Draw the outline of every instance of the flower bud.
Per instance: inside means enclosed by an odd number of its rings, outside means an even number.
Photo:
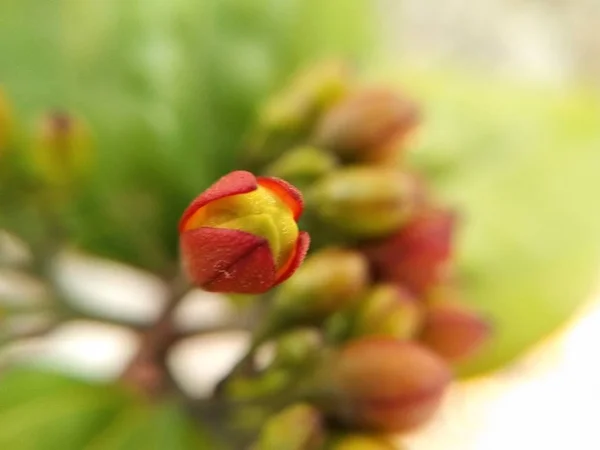
[[[452,241],[455,222],[453,213],[443,210],[428,209],[416,215],[395,234],[387,238],[368,244],[364,249],[370,260],[378,277],[383,281],[398,283],[406,287],[416,295],[421,296],[432,286],[443,280],[452,251]]]
[[[389,158],[389,152],[394,149],[417,124],[419,115],[415,104],[406,98],[399,95],[393,91],[381,89],[370,89],[357,92],[349,96],[326,113],[317,125],[314,141],[317,145],[333,151],[345,161],[354,162],[379,162]]]
[[[331,445],[327,447],[327,450],[402,450],[398,446],[393,444],[383,437],[365,434],[348,434],[335,440]]]
[[[11,131],[12,123],[12,118],[11,109],[7,100],[2,90],[0,88],[0,157],[2,156],[2,152],[6,147],[8,143]]]
[[[353,325],[353,336],[386,336],[401,339],[408,339],[414,336],[421,322],[421,313],[420,308],[415,299],[407,292],[397,285],[384,284],[373,287],[360,303]]]
[[[349,80],[347,68],[342,64],[330,63],[313,68],[306,72],[299,75],[281,92],[266,103],[260,112],[257,128],[249,135],[246,157],[249,163],[259,167],[277,158],[299,141],[304,141],[307,134],[323,110],[334,104],[346,93]]]
[[[453,363],[461,361],[476,354],[483,346],[490,337],[491,329],[489,324],[478,314],[467,306],[454,302],[438,302],[430,305],[426,313],[423,327],[420,338],[423,344],[445,359]]]
[[[310,69],[297,75],[285,90],[270,100],[261,111],[260,122],[263,127],[273,130],[284,130],[304,128],[324,109],[337,102],[347,92],[349,83],[348,70],[344,65],[337,62],[329,62]]]
[[[318,252],[311,256],[297,272],[295,276],[282,286],[276,296],[273,307],[273,313],[282,321],[301,321],[316,322],[327,317],[333,313],[347,307],[355,302],[363,292],[369,282],[367,261],[361,253],[346,249],[329,248]]]
[[[401,341],[391,338],[369,337],[350,342],[329,362],[333,386],[338,396],[334,412],[339,419],[350,425],[381,432],[398,432],[414,428],[426,422],[435,412],[451,379],[451,373],[444,361],[424,347],[408,341]]]
[[[301,328],[286,333],[278,338],[275,344],[274,358],[272,366],[279,367],[298,367],[303,365],[317,355],[323,344],[323,340],[317,329],[309,328]]]
[[[315,184],[309,194],[309,201],[323,221],[352,236],[362,238],[375,238],[387,235],[393,232],[410,218],[414,211],[418,196],[417,186],[413,177],[405,173],[393,169],[376,167],[349,167],[332,173]]]
[[[324,440],[324,429],[321,415],[317,409],[307,404],[301,403],[290,406],[268,420],[262,430],[257,443],[252,448],[252,450],[315,450],[321,448]]]
[[[86,124],[80,119],[62,112],[53,112],[41,118],[37,125],[34,137],[32,158],[34,167],[38,174],[45,182],[55,185],[67,185],[81,178],[87,171],[90,165],[92,156],[92,146],[90,133]]]
[[[197,285],[208,291],[247,294],[263,293],[290,277],[302,262],[309,246],[309,237],[307,233],[298,231],[297,221],[302,212],[303,205],[301,193],[286,182],[277,178],[257,177],[246,171],[235,171],[223,177],[193,201],[184,213],[179,226],[182,261],[189,278]]]
[[[283,178],[298,186],[307,186],[328,173],[334,169],[336,165],[336,159],[329,153],[321,150],[315,147],[307,146],[300,146],[287,151],[277,160],[266,169],[266,175]]]

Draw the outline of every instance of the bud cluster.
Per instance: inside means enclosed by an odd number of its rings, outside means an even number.
[[[343,437],[327,439],[323,446],[296,448],[367,449],[394,448],[376,434],[402,432],[420,426],[434,415],[453,376],[454,367],[482,350],[492,330],[486,320],[463,301],[453,273],[457,219],[455,212],[440,203],[426,186],[426,181],[407,165],[405,157],[421,117],[417,104],[395,89],[362,85],[346,70],[331,70],[332,65],[302,75],[268,104],[249,140],[248,163],[255,171],[282,178],[300,187],[305,197],[305,215],[302,224],[312,238],[311,252],[295,274],[275,291],[267,317],[267,324],[257,339],[262,342],[296,327],[311,327],[322,335],[322,345],[313,347],[313,377],[305,372],[301,376],[318,380],[319,392],[312,401],[326,421],[318,421],[321,435],[325,422],[328,434],[342,433]],[[280,113],[279,120],[274,120],[273,104]],[[373,435],[351,435],[356,429]]]

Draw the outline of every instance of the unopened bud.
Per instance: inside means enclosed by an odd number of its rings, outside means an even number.
[[[491,332],[491,326],[479,314],[467,306],[456,302],[437,302],[430,305],[426,314],[420,340],[429,348],[445,359],[451,362],[458,362],[470,357],[477,353],[489,339]]]
[[[324,429],[321,416],[318,410],[312,406],[307,404],[302,403],[288,407],[278,414],[269,419],[263,428],[257,443],[252,448],[252,450],[316,450],[322,447],[324,439]]]
[[[260,118],[261,126],[273,130],[303,128],[314,119],[319,112],[335,103],[347,93],[349,82],[349,72],[346,66],[337,62],[330,62],[312,68],[297,75],[287,88],[265,105]]]
[[[418,187],[413,177],[403,172],[388,168],[363,166],[365,167],[350,167],[336,171],[316,183],[307,194],[307,201],[316,211],[323,221],[352,236],[362,238],[373,238],[382,237],[392,233],[408,220],[414,212],[418,199]]]
[[[39,121],[35,134],[33,148],[33,161],[35,170],[44,181],[51,184],[60,185],[70,184],[83,176],[89,167],[91,161],[92,151],[91,138],[88,128],[80,119],[61,112],[54,112],[45,116]]]
[[[406,287],[412,292],[419,296],[423,295],[433,286],[439,283],[447,274],[447,267],[452,254],[452,248],[455,224],[455,217],[453,213],[445,210],[427,209],[420,212],[412,217],[407,223],[391,236],[371,243],[365,246],[364,250],[372,264],[379,279],[383,281],[398,283]]]
[[[451,380],[451,372],[443,360],[426,348],[414,343],[390,338],[369,337],[354,341],[345,346],[329,363],[329,367],[333,390],[338,394],[338,401],[334,403],[334,414],[341,420],[350,425],[380,432],[396,432],[411,429],[423,424],[435,413],[441,401],[445,390]]]
[[[300,146],[287,151],[277,160],[266,169],[266,175],[282,178],[295,185],[300,187],[307,186],[330,172],[335,168],[336,164],[335,158],[332,154],[311,146]]]
[[[348,434],[338,438],[326,449],[329,450],[402,450],[402,449],[385,438],[381,436],[362,434]]]
[[[259,167],[279,157],[292,146],[301,141],[305,141],[308,134],[314,123],[324,110],[337,102],[347,92],[350,81],[347,68],[343,64],[335,63],[328,63],[311,69],[299,75],[281,92],[267,102],[260,112],[257,126],[250,135],[248,139],[247,157],[248,163]]]
[[[413,102],[391,90],[379,89],[370,89],[357,92],[345,99],[325,114],[318,124],[314,140],[317,145],[330,149],[340,156],[343,160],[353,162],[379,162],[390,158],[389,152],[394,149],[417,124],[419,115],[416,106]]]
[[[289,332],[279,337],[275,344],[275,353],[272,365],[278,367],[287,367],[285,368],[299,367],[317,355],[323,344],[323,340],[317,329],[311,328],[301,328]]]
[[[12,115],[10,106],[1,88],[0,90],[0,157],[2,156],[2,152],[7,145],[9,140],[12,127]]]
[[[275,299],[273,309],[274,314],[282,320],[317,322],[340,310],[354,304],[363,293],[369,281],[367,261],[361,253],[347,249],[329,248],[318,252],[310,256],[298,270],[295,275],[282,285]]]
[[[409,293],[398,286],[390,284],[381,284],[371,289],[360,303],[354,322],[353,332],[355,336],[387,336],[402,339],[408,339],[413,337],[419,328],[421,321],[421,310],[415,299]]]

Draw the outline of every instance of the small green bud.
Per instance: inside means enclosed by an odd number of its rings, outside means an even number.
[[[335,152],[342,160],[350,162],[381,162],[391,159],[391,154],[401,148],[399,142],[404,141],[407,135],[417,125],[419,114],[416,106],[413,102],[393,91],[382,89],[366,89],[350,95],[323,115],[317,126],[314,141],[318,145]]]
[[[352,236],[362,238],[372,238],[383,237],[394,232],[412,216],[419,199],[419,190],[414,178],[406,173],[389,168],[362,166],[356,166],[335,171],[315,184],[308,193],[307,198],[308,206],[314,208],[323,221]]]
[[[331,445],[327,447],[327,450],[403,450],[390,442],[385,437],[365,434],[347,434],[335,440]]]
[[[248,137],[246,158],[249,164],[254,165],[259,168],[279,157],[292,146],[299,142],[305,141],[314,123],[324,110],[330,107],[341,99],[347,92],[349,83],[348,70],[343,64],[334,62],[315,67],[296,76],[287,87],[268,101],[260,111],[257,126]]]
[[[321,415],[317,409],[310,405],[302,403],[290,406],[278,414],[270,418],[264,426],[257,442],[252,448],[252,450],[316,450],[320,449],[324,441],[324,429]]]
[[[323,345],[322,338],[318,330],[313,328],[300,328],[284,334],[278,338],[275,344],[275,353],[272,367],[282,367],[291,368],[301,366],[318,354]]]
[[[382,284],[372,288],[360,303],[355,317],[353,335],[358,336],[365,335],[394,337],[400,339],[410,339],[415,335],[421,323],[421,311],[417,302],[409,293],[398,286],[390,284]]]
[[[369,281],[368,266],[366,259],[360,252],[347,249],[328,248],[311,255],[297,271],[294,276],[282,285],[275,298],[273,309],[274,315],[284,321],[295,321],[313,323],[321,321],[335,312],[346,308],[356,302],[363,293]]]
[[[61,112],[53,112],[41,118],[35,131],[32,152],[33,165],[38,175],[47,183],[53,185],[67,185],[81,178],[88,170],[91,162],[92,152],[91,137],[88,129],[81,119]]]
[[[261,398],[281,392],[288,387],[292,379],[290,373],[284,370],[268,370],[258,376],[252,377],[239,377],[231,379],[226,385],[224,393],[231,399],[238,400],[244,400]]]
[[[310,122],[324,109],[334,104],[347,93],[349,82],[348,71],[345,65],[335,62],[330,62],[312,68],[297,75],[283,91],[269,101],[261,111],[260,120],[262,127],[273,130],[286,130],[303,128]]]
[[[299,187],[307,186],[330,172],[336,167],[336,159],[332,154],[311,146],[300,146],[287,151],[277,160],[266,168],[266,175],[278,177],[283,179]]]
[[[12,126],[12,115],[11,108],[1,88],[0,91],[0,157],[2,156],[2,152],[6,147],[8,143],[10,137]]]

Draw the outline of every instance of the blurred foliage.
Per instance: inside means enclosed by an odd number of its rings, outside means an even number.
[[[4,0],[0,8],[0,79],[26,129],[37,115],[54,106],[84,115],[93,128],[99,155],[92,185],[82,193],[69,214],[79,244],[95,253],[156,270],[165,270],[165,265],[176,263],[177,234],[173,232],[180,214],[192,197],[219,176],[234,168],[243,133],[252,121],[256,103],[301,66],[315,59],[331,56],[359,59],[369,46],[369,2],[362,0],[322,2],[318,0],[177,0],[173,1],[97,0]]]
[[[595,198],[600,189],[600,92],[576,86],[560,88],[513,82],[448,70],[440,73],[404,69],[394,80],[403,90],[421,101],[425,115],[422,133],[410,154],[411,162],[428,175],[440,196],[456,207],[460,215],[459,258],[467,298],[489,315],[495,328],[493,341],[489,348],[462,369],[465,376],[497,368],[515,357],[565,322],[588,297],[597,281],[600,264],[600,214],[595,206]]]
[[[9,371],[0,378],[0,447],[9,449],[24,450],[55,449],[65,450],[170,449],[218,449],[217,445],[192,427],[178,409],[170,405],[152,406],[121,387],[88,383],[51,372],[21,368]]]

